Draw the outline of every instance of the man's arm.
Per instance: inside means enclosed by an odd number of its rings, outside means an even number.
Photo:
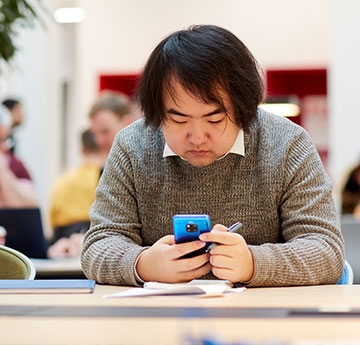
[[[37,207],[38,205],[35,188],[30,180],[17,178],[10,168],[9,163],[7,158],[4,154],[0,153],[0,207],[5,207],[18,208]]]
[[[283,184],[278,210],[280,223],[280,229],[285,243],[274,244],[266,243],[260,246],[248,245],[254,258],[254,275],[248,286],[275,286],[298,285],[333,284],[339,280],[343,271],[344,257],[344,244],[339,222],[332,195],[332,183],[324,169],[317,151],[306,132],[301,130],[290,143],[287,154],[284,158],[283,169],[279,171]]]
[[[213,274],[220,279],[226,279],[236,283],[244,282],[249,286],[280,286],[326,284],[333,284],[338,281],[343,270],[344,248],[337,215],[332,198],[331,182],[324,170],[314,147],[306,134],[302,133],[295,138],[289,148],[288,154],[284,155],[283,166],[283,171],[279,171],[280,180],[283,181],[278,208],[280,224],[280,230],[285,243],[265,243],[261,245],[247,245],[244,238],[240,234],[227,232],[225,227],[217,224],[212,231],[201,235],[200,240],[219,243],[216,247],[210,251],[210,260]]]
[[[91,226],[85,235],[81,259],[82,268],[86,276],[99,282],[117,285],[139,285],[136,280],[134,272],[134,266],[137,256],[144,250],[140,234],[141,228],[137,207],[136,192],[134,186],[132,168],[129,156],[122,148],[115,137],[114,149],[110,153],[96,191],[96,199],[90,211]]]

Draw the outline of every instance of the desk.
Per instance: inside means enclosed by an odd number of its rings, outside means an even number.
[[[94,315],[87,317],[61,316],[6,316],[0,316],[0,344],[33,344],[40,345],[47,344],[135,345],[155,344],[160,345],[182,344],[185,336],[190,333],[195,337],[211,334],[227,342],[251,341],[260,344],[276,339],[292,345],[296,339],[312,340],[341,339],[360,341],[360,317],[350,318],[329,317],[323,318],[306,317],[286,318],[258,317],[254,318],[239,317],[223,318],[182,318],[174,317],[168,318],[143,316],[139,317],[101,317]],[[333,285],[308,287],[274,288],[250,288],[241,293],[215,298],[202,298],[194,296],[173,296],[114,299],[103,299],[103,295],[121,291],[123,287],[97,285],[93,294],[70,295],[0,295],[0,310],[14,306],[32,307],[36,306],[81,307],[187,307],[210,308],[253,308],[257,307],[268,308],[342,308],[346,307],[360,308],[360,285],[346,286],[337,286]]]

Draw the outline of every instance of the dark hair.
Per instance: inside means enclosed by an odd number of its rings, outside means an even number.
[[[352,169],[349,175],[346,183],[344,187],[344,191],[356,192],[360,192],[359,176],[360,174],[360,164],[358,164]]]
[[[165,90],[175,99],[177,99],[171,84],[174,79],[194,95],[205,102],[213,102],[224,106],[218,90],[223,89],[229,96],[234,107],[236,124],[246,130],[251,122],[256,116],[257,107],[263,99],[264,87],[257,62],[245,45],[234,35],[226,29],[211,25],[199,25],[173,33],[160,42],[150,55],[138,84],[137,95],[147,125],[151,125],[156,128],[160,126],[165,117],[163,106],[163,95]]]
[[[126,95],[122,93],[110,91],[104,91],[101,95],[99,99],[95,102],[93,106],[91,107],[89,115],[90,119],[94,117],[98,112],[104,110],[108,110],[117,115],[120,119],[127,114],[131,113],[131,102],[130,98]]]
[[[88,153],[96,153],[100,151],[100,149],[96,143],[92,132],[88,129],[82,132],[81,136],[82,148]]]
[[[10,110],[12,110],[16,105],[20,104],[20,101],[15,99],[5,99],[2,103],[4,106]]]
[[[360,186],[359,182],[360,168],[360,163],[351,170],[348,176],[345,184],[342,191],[341,198],[341,214],[350,214],[354,213],[355,209],[360,203]]]

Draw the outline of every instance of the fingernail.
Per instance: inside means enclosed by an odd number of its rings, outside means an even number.
[[[206,243],[204,242],[198,242],[198,246],[201,247],[205,246]]]
[[[206,235],[201,234],[199,237],[199,238],[201,241],[205,241],[206,239]]]

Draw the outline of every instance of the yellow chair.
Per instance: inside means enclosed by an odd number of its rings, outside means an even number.
[[[26,256],[18,251],[8,247],[0,245],[0,279],[21,279],[32,280],[35,278],[36,270],[34,265],[30,259]]]

